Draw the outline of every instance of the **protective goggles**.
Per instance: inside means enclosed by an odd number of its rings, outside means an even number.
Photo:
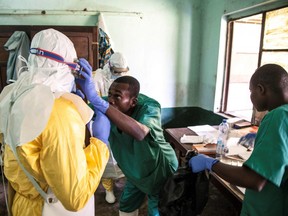
[[[82,68],[78,63],[77,65],[78,60],[76,58],[75,62],[66,62],[64,58],[61,56],[57,54],[43,49],[37,48],[30,48],[30,53],[35,55],[44,57],[58,62],[61,63],[68,65],[72,70],[72,74],[75,76],[79,76],[79,72]]]

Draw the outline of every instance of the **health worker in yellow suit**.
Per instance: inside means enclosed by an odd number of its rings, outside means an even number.
[[[107,146],[110,128],[110,123],[106,116],[101,113],[108,108],[108,104],[103,103],[102,112],[96,111],[97,116],[92,126],[94,137],[90,137],[90,144],[85,147],[85,131],[86,125],[93,116],[93,112],[80,97],[75,94],[70,93],[75,86],[75,79],[71,70],[78,70],[82,63],[82,58],[77,65],[74,61],[77,57],[73,43],[62,33],[53,29],[47,29],[37,33],[33,38],[27,65],[16,82],[7,86],[0,95],[0,133],[3,133],[5,142],[4,161],[4,173],[10,184],[9,199],[11,215],[16,216],[67,215],[79,216],[85,215],[94,216],[94,193],[97,189],[109,157],[109,152]],[[47,199],[43,200],[41,189],[47,195]],[[32,183],[33,178],[37,183]]]

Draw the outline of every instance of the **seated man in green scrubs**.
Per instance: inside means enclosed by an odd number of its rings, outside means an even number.
[[[120,207],[119,215],[125,215],[134,216],[138,215],[138,210],[147,196],[148,198],[148,216],[158,216],[158,195],[160,190],[166,179],[174,173],[178,167],[178,162],[174,151],[170,144],[165,141],[161,124],[161,108],[159,103],[155,100],[139,93],[140,89],[140,84],[136,79],[130,76],[125,76],[117,78],[112,84],[109,89],[108,98],[108,102],[104,100],[97,95],[92,77],[91,67],[87,61],[87,65],[81,73],[84,79],[76,81],[81,87],[87,98],[94,107],[107,115],[111,122],[111,128],[109,140],[113,154],[119,166],[126,177],[126,184],[120,199],[119,209]]]
[[[215,159],[200,154],[190,159],[189,164],[193,172],[198,172],[206,169],[211,170],[230,183],[246,188],[244,199],[241,212],[241,215],[253,215],[266,216],[274,215],[281,216],[288,215],[288,128],[288,75],[284,68],[275,64],[268,64],[262,66],[255,71],[250,80],[250,89],[251,93],[250,97],[253,104],[258,111],[269,111],[263,119],[258,130],[256,137],[253,151],[249,159],[244,163],[242,167],[238,167],[224,164]]]

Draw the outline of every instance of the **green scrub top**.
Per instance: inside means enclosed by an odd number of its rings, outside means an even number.
[[[166,143],[161,125],[161,109],[160,105],[157,101],[142,94],[139,94],[138,99],[138,103],[131,117],[141,123],[145,125],[150,129],[150,133],[142,141],[138,141],[126,134],[119,131],[115,125],[111,123],[111,131],[109,139],[113,155],[122,171],[125,175],[127,179],[143,192],[147,194],[154,194],[158,193],[162,185],[168,176],[175,172],[178,166],[178,162],[174,150],[169,143]]]
[[[274,215],[281,216],[288,215],[288,180],[287,182],[288,174],[288,105],[284,105],[268,112],[263,119],[257,133],[254,149],[249,159],[243,164],[267,179],[267,183],[260,193],[250,189],[246,189],[241,215],[253,215],[269,216]]]

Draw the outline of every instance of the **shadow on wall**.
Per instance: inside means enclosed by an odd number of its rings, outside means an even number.
[[[161,112],[162,126],[163,129],[168,128],[174,128],[191,126],[208,124],[209,125],[219,125],[222,121],[223,117],[217,114],[212,111],[206,110],[202,108],[198,107],[175,107],[171,108],[162,108]]]

